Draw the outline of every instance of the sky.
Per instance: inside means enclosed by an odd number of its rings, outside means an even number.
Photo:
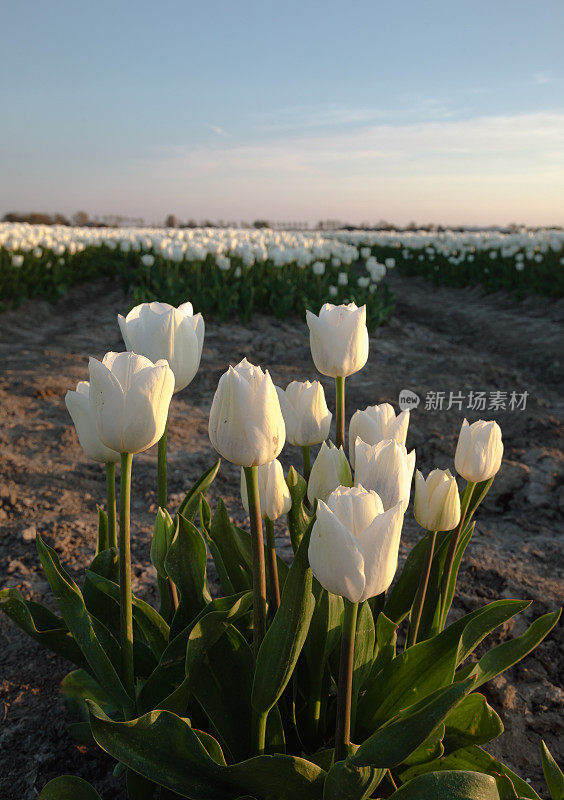
[[[127,0],[0,0],[0,215],[10,210],[125,215],[160,224],[170,212],[180,219],[310,221],[333,218],[359,223],[380,221],[487,225],[514,222],[536,225],[564,223],[564,0],[351,0],[344,2],[301,0],[193,0],[151,2]]]

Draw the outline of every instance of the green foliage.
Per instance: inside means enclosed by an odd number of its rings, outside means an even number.
[[[53,779],[46,785],[39,796],[39,800],[78,800],[101,800],[100,796],[91,784],[81,778],[69,775],[65,775]]]
[[[542,740],[541,745],[541,756],[543,772],[552,800],[564,800],[564,774],[552,756],[546,744]]]

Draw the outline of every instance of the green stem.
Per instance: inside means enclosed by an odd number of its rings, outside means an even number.
[[[158,464],[157,487],[157,496],[158,506],[166,511],[168,498],[167,493],[167,446],[168,422],[167,420],[163,434],[158,443]],[[166,591],[168,591],[170,603],[170,619],[174,615],[179,605],[177,589],[173,581],[169,577]]]
[[[420,576],[419,584],[416,596],[414,601],[407,640],[407,647],[414,645],[417,641],[417,636],[424,605],[434,552],[436,537],[436,532],[430,532],[425,558]]]
[[[336,391],[336,444],[337,448],[345,446],[345,377],[335,377]]]
[[[119,567],[120,571],[120,625],[121,645],[122,679],[126,690],[132,699],[135,699],[134,680],[132,599],[131,582],[131,558],[130,525],[131,476],[133,455],[128,453],[121,453],[120,503]]]
[[[303,466],[303,476],[307,484],[308,483],[311,471],[311,450],[310,446],[302,446]]]
[[[275,614],[280,605],[280,594],[278,570],[276,553],[274,529],[274,522],[268,516],[264,516],[267,550],[267,559],[269,575],[270,589],[270,598],[273,614]]]
[[[335,744],[335,762],[344,760],[348,754],[348,747],[350,743],[351,727],[352,689],[356,627],[358,604],[344,598],[344,616],[342,634],[337,701],[337,710]]]
[[[107,500],[108,535],[108,548],[117,548],[116,512],[115,474],[115,462],[108,462],[106,465]]]
[[[256,714],[253,709],[252,730],[252,752],[258,755],[264,755],[265,751],[266,729],[268,715],[268,711]]]
[[[462,495],[461,502],[461,510],[460,521],[453,535],[451,536],[443,573],[441,589],[442,607],[439,630],[442,631],[445,625],[448,614],[447,601],[448,588],[450,583],[454,561],[459,540],[462,529],[463,529],[472,495],[476,484],[469,481]]]
[[[253,590],[253,650],[256,658],[261,643],[266,631],[266,584],[264,547],[258,481],[258,467],[244,467],[249,507],[251,534],[252,558]]]

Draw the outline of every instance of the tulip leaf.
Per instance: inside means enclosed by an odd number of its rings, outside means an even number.
[[[92,621],[88,613],[80,590],[61,566],[56,552],[43,542],[38,534],[37,539],[37,549],[48,580],[62,615],[97,680],[117,704],[124,708],[130,707],[132,701],[125,689],[106,651],[99,640]]]
[[[169,636],[169,626],[156,610],[146,602],[132,594],[132,612],[134,621],[138,625],[155,657],[159,659],[167,645]],[[120,586],[112,581],[87,569],[86,573],[89,579],[94,586],[113,600],[117,605],[120,601]]]
[[[222,557],[221,551],[216,543],[211,537],[210,531],[211,527],[211,510],[205,498],[201,495],[200,506],[200,516],[201,532],[212,556],[218,575],[223,593],[226,597],[235,594],[235,590],[231,581],[229,574]]]
[[[287,516],[291,542],[294,553],[296,553],[300,544],[302,538],[311,520],[311,516],[306,510],[304,506],[304,501],[307,491],[307,484],[303,477],[291,466],[286,480],[290,493],[292,504]]]
[[[68,673],[61,682],[61,692],[66,706],[72,718],[87,722],[89,717],[86,700],[91,698],[109,716],[115,716],[121,710],[116,706],[96,680],[85,670],[80,669]]]
[[[334,764],[329,771],[324,785],[323,800],[363,800],[370,797],[387,771],[370,767],[357,768],[347,759]]]
[[[248,611],[252,603],[252,593],[246,592],[231,596],[215,599],[206,606],[194,621],[168,643],[156,668],[141,689],[138,699],[139,710],[149,711],[157,707],[183,683],[187,674],[187,666],[190,670],[205,653],[206,648],[211,646],[222,634],[230,624]]]
[[[97,505],[98,517],[97,540],[96,556],[110,547],[108,523],[108,516],[102,507]]]
[[[205,495],[216,477],[220,467],[221,459],[217,459],[219,460],[199,478],[189,491],[183,500],[179,508],[177,513],[189,521],[193,521],[199,508],[201,495]]]
[[[273,707],[282,694],[291,676],[307,636],[315,605],[315,600],[312,590],[312,582],[313,578],[308,559],[308,549],[313,523],[311,523],[303,537],[287,577],[278,610],[261,644],[257,657],[252,693],[252,705],[258,712],[266,712]]]
[[[435,770],[474,770],[497,778],[501,775],[508,776],[518,792],[520,797],[532,800],[540,800],[539,796],[529,784],[513,772],[504,764],[500,762],[476,744],[454,752],[442,759],[431,768]]]
[[[89,578],[87,569],[82,589],[83,598],[88,611],[103,622],[109,629],[119,631],[119,605],[113,602],[109,602],[107,594],[99,589]],[[113,548],[109,548],[98,553],[90,564],[89,571],[116,583],[119,581],[119,562],[117,550]]]
[[[445,719],[472,688],[473,681],[466,681],[441,688],[406,711],[402,711],[395,718],[371,735],[349,758],[352,764],[358,767],[371,766],[381,768],[391,768],[401,763],[422,744]]]
[[[245,591],[252,587],[252,577],[245,553],[241,551],[240,539],[234,535],[233,527],[224,504],[221,498],[213,516],[210,528],[210,537],[217,547],[230,582],[236,592]]]
[[[442,601],[442,605],[441,616],[446,620],[449,611],[451,607],[457,582],[460,565],[465,551],[473,535],[475,526],[475,522],[469,522],[464,529],[461,534],[455,553],[452,570],[445,598]],[[436,629],[430,632],[435,633]],[[442,567],[441,569],[441,579],[442,577]]]
[[[174,532],[174,525],[167,511],[159,507],[156,515],[151,544],[150,557],[152,563],[161,579],[166,579],[167,575],[165,567],[165,560]]]
[[[168,711],[157,710],[129,722],[121,723],[112,722],[95,704],[90,704],[92,733],[100,747],[130,768],[156,783],[193,800],[233,800],[248,793],[271,800],[321,800],[326,772],[304,758],[279,754],[255,757],[242,762],[226,766],[217,763],[209,754],[187,721]]]
[[[180,594],[180,602],[171,624],[170,635],[173,637],[188,625],[211,599],[207,589],[206,578],[207,552],[205,542],[197,528],[180,514],[175,519],[175,531],[165,559],[165,571],[175,584]]]
[[[564,800],[564,774],[554,759],[544,741],[541,741],[541,759],[543,772],[552,800]]]
[[[45,607],[33,601],[26,601],[18,590],[14,588],[0,589],[0,609],[27,634],[36,641],[56,653],[66,658],[77,666],[83,668],[88,667],[88,663],[64,620],[58,617]]]
[[[413,603],[418,586],[427,548],[427,540],[424,536],[409,552],[400,574],[389,593],[384,608],[384,612],[389,619],[398,624],[408,615]]]
[[[500,800],[500,795],[494,778],[477,772],[463,771],[446,771],[444,772],[431,772],[417,777],[411,780],[391,795],[390,800]]]
[[[533,622],[530,626],[521,636],[503,643],[489,651],[481,658],[468,675],[477,677],[476,688],[483,684],[515,664],[535,648],[546,636],[556,624],[560,616],[561,610],[543,615]]]
[[[528,602],[512,600],[500,600],[474,611],[455,622],[434,638],[423,641],[405,650],[382,669],[377,678],[371,681],[359,703],[358,722],[367,734],[381,725],[393,716],[442,686],[452,682],[455,669],[491,631],[528,606]]]
[[[462,701],[449,715],[445,721],[446,728],[444,742],[445,753],[448,754],[473,744],[484,744],[498,737],[504,730],[501,719],[482,694],[473,693],[465,697]]]
[[[397,630],[398,624],[392,621],[381,611],[376,620],[376,646],[375,650],[376,654],[372,665],[369,680],[374,680],[381,670],[393,660],[396,656]]]
[[[63,775],[50,780],[44,787],[39,796],[38,800],[78,800],[101,800],[100,796],[91,784],[81,778],[70,775]]]

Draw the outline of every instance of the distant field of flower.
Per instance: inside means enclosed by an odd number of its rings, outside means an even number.
[[[519,297],[532,293],[556,297],[564,296],[564,230],[552,230],[529,231],[507,234],[495,232],[369,232],[361,231],[327,234],[358,248],[360,257],[367,262],[371,259],[381,260],[387,266],[394,264],[402,274],[421,276],[436,283],[457,287],[480,285],[488,292],[507,290]]]
[[[118,276],[126,290],[132,289],[135,303],[158,299],[178,306],[188,295],[200,312],[217,315],[222,321],[235,314],[245,324],[256,311],[281,317],[318,308],[323,302],[366,304],[369,330],[381,324],[393,310],[393,297],[384,279],[388,270],[394,268],[406,275],[418,275],[435,282],[457,287],[480,285],[487,291],[506,290],[521,298],[530,292],[557,297],[564,295],[564,231],[553,230],[515,233],[395,232],[346,231],[314,232],[204,228],[189,229],[155,228],[98,228],[1,223],[0,228],[0,310],[14,306],[31,297],[41,297],[53,301],[64,295],[71,285],[103,277]]]

